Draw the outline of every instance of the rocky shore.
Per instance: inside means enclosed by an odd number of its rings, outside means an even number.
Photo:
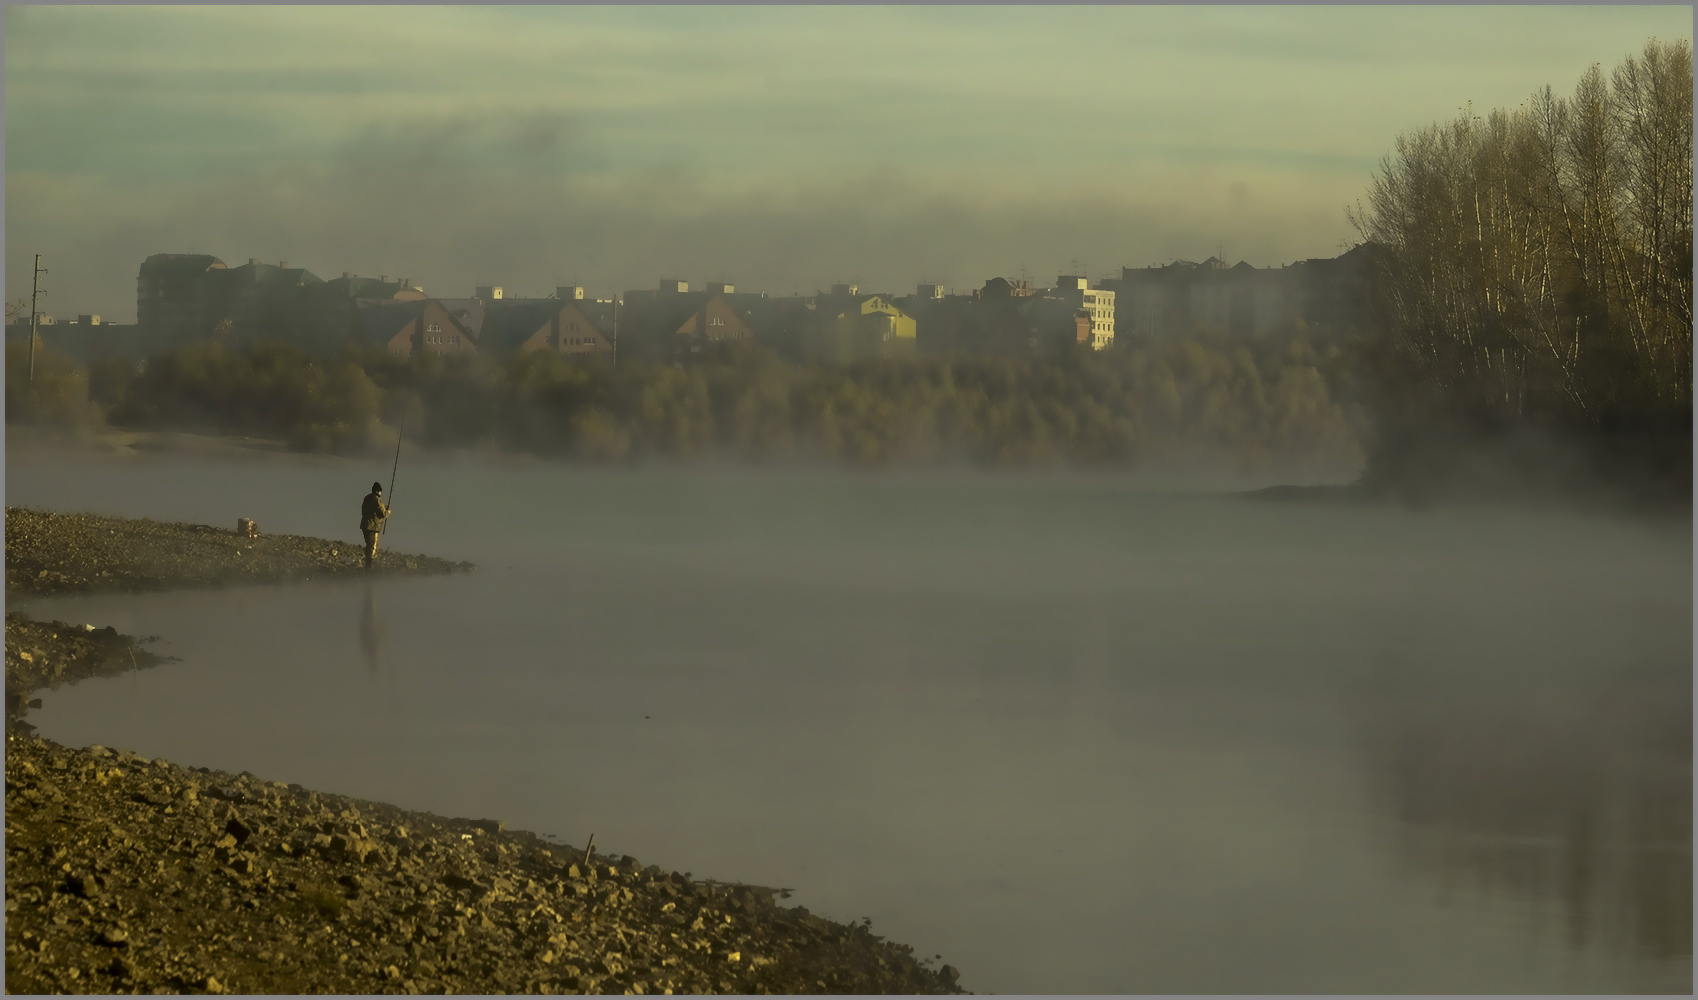
[[[67,748],[36,736],[24,718],[36,689],[165,663],[141,641],[108,628],[39,621],[9,612],[5,644],[7,697],[5,942],[9,993],[956,993],[957,972],[874,935],[866,924],[840,924],[776,902],[777,890],[717,882],[504,829],[500,821],[444,818],[258,778],[179,766],[101,747]],[[289,578],[341,565],[324,540],[278,536],[252,576],[228,564],[254,550],[218,537],[217,529],[7,510],[7,587],[15,593],[131,589]],[[442,572],[460,565],[406,555],[389,571]],[[198,542],[178,558],[158,559],[173,538]],[[54,539],[76,541],[64,560],[54,560]],[[14,549],[39,561],[15,565]]]
[[[5,530],[6,587],[8,594],[39,595],[91,592],[164,590],[188,587],[278,582],[366,574],[360,545],[304,536],[264,533],[251,537],[237,533],[233,522],[228,528],[84,514],[64,514],[8,506]],[[383,551],[370,573],[430,574],[471,570],[473,566],[426,556]]]
[[[21,613],[7,612],[5,620],[5,679],[6,713],[15,725],[24,725],[19,718],[33,703],[30,696],[37,690],[99,676],[109,676],[160,664],[168,660],[144,648],[150,639],[139,640],[116,632],[115,628],[36,621]]]
[[[775,903],[773,890],[701,881],[626,857],[586,853],[484,820],[446,819],[242,775],[190,769],[96,747],[76,751],[15,730],[8,734],[6,758],[6,969],[10,992],[471,993],[954,993],[954,969],[932,969],[907,948],[883,941],[862,924],[844,925]]]

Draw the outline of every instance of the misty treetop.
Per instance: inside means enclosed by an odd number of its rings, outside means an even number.
[[[1361,460],[1357,426],[1330,388],[1345,360],[1336,344],[1318,350],[1301,335],[1247,345],[1214,333],[1137,348],[1070,352],[1040,358],[912,357],[835,366],[792,363],[757,345],[729,344],[691,364],[621,363],[537,351],[502,362],[485,357],[399,356],[373,349],[328,361],[291,346],[269,343],[238,350],[214,341],[184,346],[135,367],[121,361],[100,362],[80,383],[115,424],[274,437],[304,451],[358,452],[382,446],[404,420],[408,438],[442,449],[486,447],[579,460],[728,457],[749,460],[817,459],[866,466],[957,461],[994,465],[1129,465],[1146,457],[1202,450],[1249,467],[1280,461],[1352,466]]]

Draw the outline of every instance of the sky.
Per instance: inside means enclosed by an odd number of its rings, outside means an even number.
[[[6,298],[28,297],[34,253],[49,270],[43,312],[132,321],[137,268],[151,252],[211,252],[234,266],[255,258],[337,275],[408,277],[438,296],[468,295],[480,283],[533,295],[576,282],[598,297],[672,277],[779,295],[813,291],[840,280],[901,294],[923,280],[965,289],[1001,274],[1047,283],[1063,272],[1117,277],[1119,268],[1216,255],[1266,266],[1339,253],[1355,236],[1345,217],[1400,133],[1453,117],[1463,108],[1514,107],[1546,83],[1565,94],[1593,62],[1609,68],[1653,38],[1692,39],[1691,6],[930,7],[50,6],[5,8]]]

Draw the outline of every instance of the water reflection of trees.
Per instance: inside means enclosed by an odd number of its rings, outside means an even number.
[[[1463,887],[1559,907],[1573,948],[1597,945],[1663,961],[1692,955],[1692,677],[1684,668],[1635,671],[1598,690],[1562,698],[1541,690],[1513,698],[1374,698],[1367,707],[1365,747],[1373,792],[1396,816],[1403,856],[1437,875],[1446,891]]]

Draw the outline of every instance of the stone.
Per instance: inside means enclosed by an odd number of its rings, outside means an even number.
[[[911,955],[836,923],[776,907],[762,890],[744,885],[696,883],[623,855],[596,856],[599,872],[584,864],[582,852],[556,846],[550,859],[533,837],[376,805],[318,793],[280,796],[273,783],[151,762],[113,778],[113,762],[15,733],[8,740],[7,868],[13,891],[7,902],[8,959],[48,988],[69,992],[514,993],[569,989],[678,994],[726,989],[736,992],[953,992],[952,980],[913,962]],[[24,804],[22,790],[41,791],[49,773],[78,812],[57,820],[45,803]],[[204,800],[193,810],[179,803],[190,785],[248,794],[249,806]],[[363,843],[386,865],[357,868],[348,862]],[[179,804],[175,814],[137,804],[137,797]],[[214,867],[208,837],[218,837],[227,867]],[[212,975],[229,960],[238,984]],[[391,846],[406,821],[407,851]],[[685,930],[700,912],[697,934]]]
[[[129,943],[127,931],[121,927],[112,927],[104,930],[96,935],[95,942],[103,947],[118,948],[126,948]]]
[[[960,977],[959,971],[952,965],[945,964],[939,970],[939,975],[951,984],[957,983]]]

